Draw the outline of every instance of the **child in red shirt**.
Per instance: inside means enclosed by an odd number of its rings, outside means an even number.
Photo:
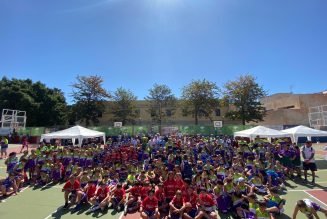
[[[154,195],[155,192],[152,188],[148,193],[148,195],[142,202],[140,210],[142,219],[159,219],[160,213],[159,215],[158,206],[158,200]]]
[[[183,214],[184,218],[188,219],[192,219],[195,218],[198,210],[197,208],[198,196],[194,191],[194,188],[189,186],[187,189],[186,193],[183,197],[183,199],[185,204],[186,210],[185,208],[185,213]]]
[[[124,211],[124,215],[126,216],[128,211],[131,211],[139,209],[140,206],[139,197],[141,197],[142,189],[142,185],[141,187],[140,182],[136,181],[133,187],[130,188],[125,191],[127,193],[129,193],[128,200],[125,205]]]
[[[206,189],[205,188],[201,188],[199,198],[200,209],[199,214],[194,218],[196,219],[207,218],[216,219],[217,217],[217,215],[215,211],[216,208],[216,204],[213,198],[210,194],[208,194]]]
[[[96,211],[96,210],[100,208],[102,211],[108,206],[110,198],[110,190],[107,184],[102,181],[100,181],[100,182],[95,195],[90,201],[91,202],[93,206],[89,211],[90,212]]]
[[[170,203],[170,202],[174,196],[176,192],[177,188],[176,190],[176,184],[174,178],[174,174],[171,170],[168,174],[168,179],[163,183],[164,187],[164,191],[166,199],[166,202],[169,203]]]
[[[71,175],[69,178],[69,179],[65,184],[62,190],[63,193],[64,191],[65,206],[64,204],[63,208],[67,208],[69,207],[68,200],[71,199],[71,203],[73,204],[76,202],[76,198],[79,192],[80,193],[81,193],[80,188],[80,184],[79,182],[74,175]],[[69,198],[69,196],[71,193],[71,198]]]
[[[159,211],[166,209],[168,206],[168,205],[165,201],[165,197],[164,193],[163,184],[161,183],[158,184],[158,188],[155,192],[155,195],[158,200],[158,205]]]
[[[182,190],[182,189],[185,185],[185,183],[182,178],[182,174],[179,172],[177,173],[176,174],[175,179],[175,183],[176,187],[178,190]]]
[[[170,208],[170,218],[173,219],[178,219],[176,218],[182,219],[183,213],[185,208],[184,203],[184,202],[181,190],[177,190],[175,195],[172,200],[169,204]]]
[[[77,211],[81,209],[83,203],[89,203],[90,200],[95,196],[96,190],[96,186],[92,181],[88,181],[87,185],[84,187],[82,192],[77,195],[77,204],[75,208],[75,211]]]
[[[146,181],[146,183],[145,181],[141,190],[141,200],[144,200],[148,195],[148,193],[151,189],[150,183]]]
[[[114,209],[118,212],[123,209],[124,209],[125,199],[125,191],[122,187],[122,184],[120,183],[118,183],[115,190],[113,191],[113,195],[111,199],[111,202]]]

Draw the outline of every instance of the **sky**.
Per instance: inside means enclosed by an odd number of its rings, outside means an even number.
[[[154,83],[168,85],[178,98],[181,93],[181,88],[193,80],[206,79],[215,82],[221,87],[228,81],[237,79],[240,75],[249,73],[255,76],[258,82],[269,94],[290,92],[297,93],[313,93],[327,90],[327,1],[323,0],[308,1],[304,0],[58,0],[54,1],[34,0],[0,0],[0,77],[38,80],[53,88],[59,88],[64,92],[68,102],[72,101],[70,94],[77,75],[98,75],[104,78],[104,87],[111,92],[122,86],[134,92],[138,99],[143,99]]]

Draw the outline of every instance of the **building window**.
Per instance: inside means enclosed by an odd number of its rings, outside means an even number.
[[[187,117],[188,113],[187,109],[182,109],[182,115],[183,117]]]
[[[156,111],[153,109],[150,110],[151,117],[155,117],[156,115]]]
[[[139,117],[140,115],[140,109],[136,109],[134,112],[136,117]]]
[[[98,118],[102,118],[102,112],[98,112]]]
[[[207,117],[208,115],[208,114],[205,110],[201,109],[200,109],[198,113],[198,116],[201,117]]]
[[[221,117],[221,113],[220,109],[216,109],[215,112],[215,116],[219,117],[220,115]]]
[[[172,110],[168,109],[167,111],[166,109],[166,115],[167,117],[171,117],[172,115]]]
[[[296,107],[293,105],[289,105],[291,106],[286,106],[278,108],[279,109],[294,109]]]

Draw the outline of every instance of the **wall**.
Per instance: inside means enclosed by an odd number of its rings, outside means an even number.
[[[275,94],[265,98],[261,101],[267,110],[267,114],[263,121],[256,124],[265,125],[304,125],[309,126],[309,117],[308,119],[309,108],[314,106],[327,105],[327,94],[320,93],[312,94],[291,94],[282,93],[280,94]],[[254,124],[253,122],[248,124]]]

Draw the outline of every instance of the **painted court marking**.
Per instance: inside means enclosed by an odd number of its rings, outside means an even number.
[[[122,219],[124,215],[124,213],[121,213],[120,217],[118,218],[121,219]]]
[[[301,189],[293,189],[291,190],[287,190],[287,192],[303,192],[305,193],[314,199],[318,201],[324,205],[327,206],[327,203],[325,203],[321,200],[317,198],[313,195],[308,192],[314,191],[312,192],[317,191],[324,191],[324,189],[311,189],[307,190]],[[48,219],[59,210],[57,209],[46,217],[43,219]],[[124,213],[122,212],[119,217],[119,219],[122,219],[124,217]],[[60,189],[63,187],[59,186],[51,186],[54,188],[59,188],[57,189],[61,188]],[[49,187],[51,187],[50,185]]]
[[[44,219],[48,219],[49,218],[58,211],[56,209],[55,211],[51,213],[51,214],[44,218]]]
[[[4,202],[6,202],[13,197],[16,197],[18,194],[14,196],[12,195],[11,195],[5,199],[0,202],[6,203]],[[21,189],[19,193],[21,193],[25,190],[29,188],[29,186],[24,187],[23,189]]]
[[[318,201],[324,205],[327,206],[327,203],[324,202],[313,195],[308,192],[309,191],[304,191],[305,193],[314,199]]]
[[[48,219],[54,214],[58,211],[58,209],[56,210],[50,214],[46,217],[43,219]],[[119,219],[122,219],[124,215],[123,211],[119,217]]]
[[[304,190],[298,189],[300,190],[293,189],[295,190],[285,190],[288,192],[300,192],[313,191],[322,191],[325,189],[314,189]]]

